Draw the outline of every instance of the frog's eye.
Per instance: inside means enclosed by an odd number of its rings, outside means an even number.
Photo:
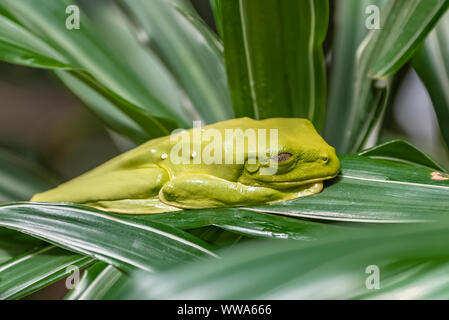
[[[278,157],[275,157],[275,160],[278,162],[284,162],[288,160],[292,157],[292,154],[288,153],[281,153],[276,156]]]

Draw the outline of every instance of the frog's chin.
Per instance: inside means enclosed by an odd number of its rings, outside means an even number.
[[[313,183],[298,186],[294,188],[292,188],[287,191],[283,192],[285,196],[281,199],[269,203],[273,203],[287,201],[316,194],[320,193],[323,189],[323,183],[324,182],[321,181]]]
[[[293,191],[294,198],[297,198],[311,195],[319,193],[323,190],[323,181],[321,180],[322,181],[312,183],[305,185],[300,186],[294,193]]]

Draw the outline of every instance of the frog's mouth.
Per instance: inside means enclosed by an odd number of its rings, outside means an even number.
[[[308,185],[321,182],[325,180],[333,179],[338,175],[336,174],[337,175],[320,177],[306,180],[296,181],[274,181],[270,182],[268,181],[264,181],[262,185],[267,186],[277,189],[286,189],[298,187],[304,185]]]

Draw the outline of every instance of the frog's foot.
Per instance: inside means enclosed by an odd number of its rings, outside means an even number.
[[[304,185],[291,190],[285,192],[285,196],[282,199],[270,202],[271,203],[281,202],[295,199],[308,196],[319,193],[323,190],[323,183],[322,181],[314,183]]]
[[[104,211],[115,213],[128,214],[151,214],[167,212],[179,211],[182,209],[171,206],[160,201],[158,197],[154,197],[149,199],[131,199],[108,201],[100,201],[88,203],[84,204]]]

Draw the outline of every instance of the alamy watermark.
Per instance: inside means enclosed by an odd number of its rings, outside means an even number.
[[[370,5],[365,8],[365,14],[368,15],[365,21],[365,25],[367,29],[371,30],[376,29],[380,29],[380,9],[378,6],[374,5]]]
[[[170,141],[174,144],[170,151],[170,154],[163,154],[162,159],[168,158],[174,164],[241,164],[260,165],[260,175],[271,175],[275,174],[278,168],[278,129],[261,129],[249,128],[244,130],[240,129],[224,129],[224,136],[223,131],[213,128],[201,128],[201,121],[194,121],[192,132],[180,129],[174,131],[170,136]]]
[[[68,5],[66,9],[66,14],[70,14],[69,15],[66,19],[65,24],[67,29],[70,30],[79,30],[80,28],[80,10],[78,6],[76,5]]]
[[[368,290],[379,290],[380,288],[380,270],[378,266],[376,265],[368,265],[365,270],[365,274],[369,274],[370,275],[366,278],[365,285]]]
[[[71,265],[66,268],[66,273],[71,275],[67,276],[65,283],[66,288],[70,290],[76,287],[80,280],[80,271],[78,267],[76,266]]]

